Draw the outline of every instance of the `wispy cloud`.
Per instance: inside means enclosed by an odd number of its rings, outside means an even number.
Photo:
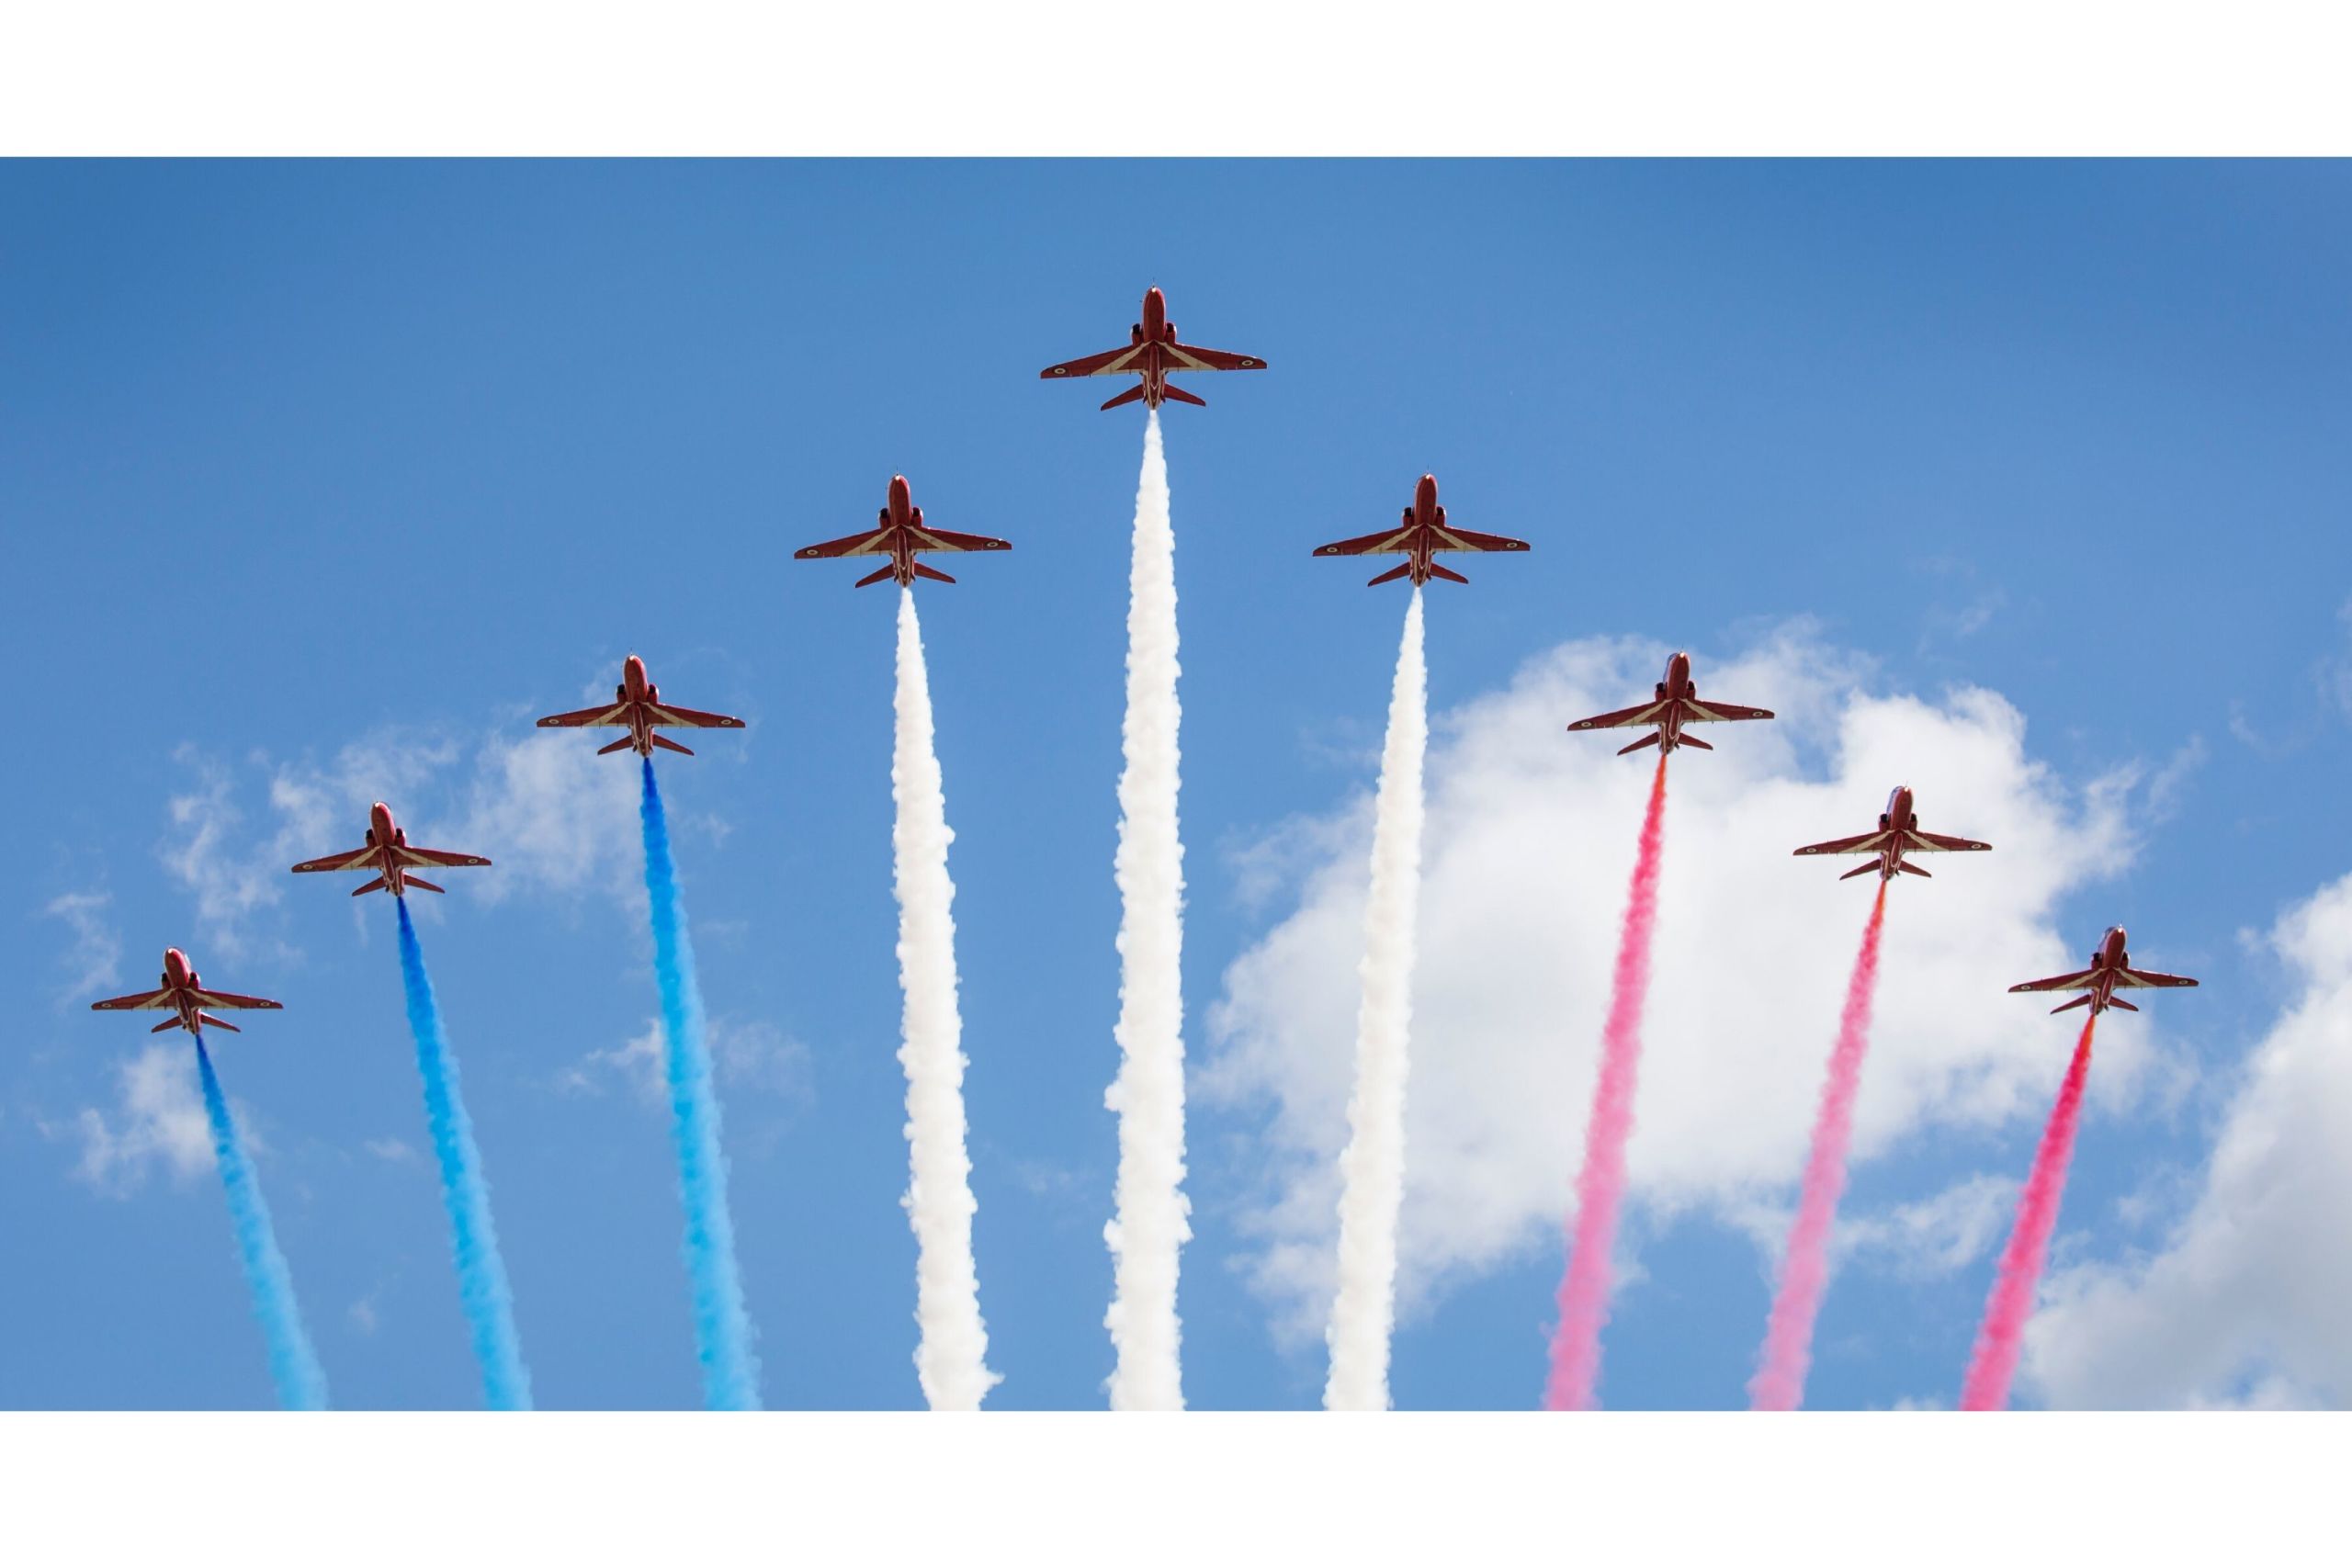
[[[75,1177],[108,1196],[126,1197],[140,1190],[157,1168],[175,1179],[187,1179],[210,1168],[212,1153],[207,1118],[198,1092],[188,1045],[175,1040],[153,1042],[116,1069],[116,1103],[110,1110],[85,1107],[68,1125],[45,1128],[52,1137],[70,1136],[81,1145]]]
[[[810,1055],[805,1044],[768,1021],[722,1017],[710,1020],[707,1027],[713,1064],[721,1081],[732,1092],[763,1095],[788,1102],[804,1103],[814,1098]],[[601,1094],[616,1084],[650,1107],[666,1104],[666,1040],[659,1018],[649,1020],[645,1028],[618,1045],[589,1051],[558,1074],[556,1087],[569,1093]]]
[[[119,983],[123,944],[119,931],[106,917],[111,903],[110,895],[96,891],[62,894],[45,906],[44,914],[64,922],[72,933],[72,945],[60,962],[69,979],[57,998],[61,1008],[113,988]]]

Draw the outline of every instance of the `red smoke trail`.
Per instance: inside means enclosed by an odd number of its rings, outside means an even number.
[[[2025,1325],[2031,1313],[2060,1205],[2075,1140],[2097,1014],[2086,1020],[2022,1195],[2014,1229],[2002,1258],[1963,1384],[1961,1405],[1963,1410],[2005,1409]]]
[[[1611,1257],[1624,1180],[1624,1155],[1632,1126],[1640,1044],[1640,1020],[1648,982],[1660,863],[1662,818],[1666,796],[1667,758],[1660,753],[1644,819],[1615,971],[1611,1006],[1604,1029],[1600,1067],[1586,1139],[1584,1164],[1577,1183],[1577,1213],[1566,1269],[1557,1297],[1560,1319],[1553,1342],[1544,1407],[1555,1410],[1591,1408],[1595,1402],[1600,1335],[1606,1319],[1611,1282]]]
[[[1815,1322],[1827,1280],[1827,1251],[1835,1213],[1844,1185],[1853,1109],[1867,1049],[1888,885],[1882,880],[1855,964],[1815,1124],[1798,1205],[1757,1371],[1748,1385],[1754,1410],[1792,1410],[1801,1403]]]

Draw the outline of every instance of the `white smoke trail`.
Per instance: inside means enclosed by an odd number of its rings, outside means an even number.
[[[895,889],[900,918],[899,956],[904,998],[903,1043],[899,1055],[907,1077],[911,1183],[903,1202],[918,1242],[917,1368],[926,1400],[933,1409],[976,1410],[997,1379],[985,1366],[986,1333],[979,1309],[971,1234],[976,1203],[969,1186],[962,1082],[966,1061],[961,1050],[948,848],[954,836],[945,820],[942,776],[934,748],[932,705],[913,592],[900,594],[898,627],[895,749],[893,761]]]
[[[1182,853],[1178,824],[1179,751],[1178,653],[1172,535],[1165,459],[1156,411],[1148,422],[1134,527],[1123,772],[1118,791],[1121,812],[1115,874],[1123,905],[1117,947],[1122,958],[1121,1005],[1115,1037],[1123,1054],[1121,1070],[1104,1098],[1118,1117],[1120,1153],[1114,1218],[1104,1231],[1114,1262],[1114,1295],[1105,1320],[1117,1355],[1108,1391],[1113,1409],[1180,1409],[1182,1405],[1176,1295],[1179,1253],[1190,1234],[1183,1193],[1183,1055],[1181,976]]]
[[[1365,928],[1354,1091],[1349,1111],[1351,1139],[1340,1160],[1343,1184],[1340,1211],[1338,1291],[1326,1337],[1331,1359],[1324,1403],[1329,1410],[1386,1409],[1398,1219],[1403,1190],[1406,1089],[1423,817],[1423,768],[1427,729],[1422,593],[1415,588],[1406,619],[1395,676],[1375,814]]]

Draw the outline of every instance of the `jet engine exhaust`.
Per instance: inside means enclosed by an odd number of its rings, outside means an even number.
[[[400,951],[408,1015],[423,1083],[427,1121],[450,1224],[462,1306],[474,1355],[480,1366],[487,1406],[502,1411],[530,1408],[529,1381],[514,1320],[512,1298],[470,1121],[464,1105],[458,1069],[406,901],[398,899]]]
[[[1394,680],[1374,821],[1357,1041],[1355,1089],[1349,1110],[1350,1141],[1340,1160],[1342,1178],[1338,1247],[1338,1290],[1326,1336],[1331,1359],[1324,1401],[1328,1409],[1386,1409],[1390,1401],[1387,1382],[1404,1166],[1405,1114],[1423,815],[1423,773],[1427,732],[1423,593],[1417,586],[1408,605]]]
[[[1114,1297],[1104,1319],[1117,1356],[1108,1390],[1114,1409],[1177,1409],[1182,1406],[1177,1289],[1180,1250],[1190,1235],[1184,1193],[1184,1079],[1181,976],[1182,855],[1178,816],[1179,775],[1178,637],[1170,494],[1157,410],[1148,419],[1134,525],[1118,840],[1114,868],[1123,908],[1117,946],[1122,961],[1120,1010],[1114,1032],[1123,1065],[1104,1100],[1118,1118],[1119,1154],[1114,1218],[1104,1231],[1114,1268]]]
[[[2001,1258],[1963,1383],[1961,1409],[1984,1411],[2006,1408],[2025,1329],[2032,1311],[2056,1221],[2075,1144],[2097,1017],[2096,1012],[2086,1019],[2021,1196],[2014,1228]]]
[[[1606,1322],[1611,1279],[1611,1255],[1625,1179],[1625,1150],[1632,1131],[1641,1043],[1640,1024],[1649,978],[1661,857],[1662,820],[1667,791],[1667,754],[1660,752],[1644,819],[1604,1030],[1599,1075],[1588,1128],[1570,1248],[1558,1294],[1559,1321],[1553,1341],[1544,1404],[1550,1410],[1586,1410],[1595,1406],[1601,1331]]]
[[[664,1066],[686,1224],[684,1244],[706,1403],[712,1409],[758,1408],[758,1364],[752,1348],[752,1331],[740,1280],[727,1193],[727,1168],[720,1141],[720,1110],[712,1074],[695,963],[652,761],[643,759],[640,814],[650,914],[663,1030]]]
[[[945,819],[942,772],[935,750],[932,704],[914,593],[901,591],[898,618],[896,717],[892,783],[897,812],[893,836],[903,1009],[901,1063],[906,1074],[910,1178],[904,1203],[918,1243],[916,1314],[922,1337],[914,1358],[924,1395],[932,1409],[976,1410],[998,1378],[986,1368],[986,1331],[979,1306],[971,1231],[976,1204],[970,1187],[963,1081],[967,1060],[962,1051],[948,850],[954,836]]]
[[[270,1215],[246,1150],[200,1034],[197,1038],[198,1067],[212,1145],[232,1218],[242,1267],[252,1298],[254,1313],[264,1332],[271,1374],[282,1405],[288,1409],[314,1410],[326,1408],[326,1381],[305,1328],[286,1262],[277,1246]]]
[[[1752,1409],[1793,1410],[1801,1404],[1815,1325],[1828,1278],[1828,1247],[1838,1201],[1845,1184],[1854,1105],[1867,1053],[1888,886],[1882,880],[1857,953],[1816,1115],[1799,1198],[1758,1368],[1748,1385]]]

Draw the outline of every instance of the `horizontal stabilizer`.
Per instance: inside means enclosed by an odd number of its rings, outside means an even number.
[[[624,736],[623,738],[599,749],[596,754],[601,756],[613,753],[631,747],[634,743],[634,736]]]
[[[2052,1015],[2088,1005],[2092,999],[2092,994],[2087,992],[2075,999],[2052,1010]]]
[[[1163,382],[1162,394],[1165,399],[1196,406],[1205,406],[1205,400],[1202,398],[1181,389],[1170,383]]]
[[[1658,745],[1660,739],[1660,732],[1653,731],[1642,739],[1620,750],[1617,754],[1622,756],[1650,746]]]
[[[1440,563],[1430,561],[1430,571],[1432,576],[1454,582],[1466,585],[1469,581],[1465,576]]]
[[[1840,876],[1838,880],[1847,880],[1868,874],[1876,873],[1882,869],[1880,862],[1874,860],[1866,862]]]
[[[176,1015],[151,1029],[151,1034],[163,1032],[181,1026],[181,1021]]]
[[[649,731],[649,739],[652,746],[687,755],[693,755],[691,749],[657,733]]]
[[[203,1027],[216,1028],[231,1032],[243,1032],[239,1027],[208,1012],[199,1011],[198,1015],[198,1021]]]
[[[1898,862],[1897,868],[1900,872],[1923,877],[1931,877],[1931,874],[1922,868],[1905,861]]]
[[[1705,750],[1711,750],[1714,749],[1711,743],[1693,736],[1685,734],[1679,737],[1678,745]]]
[[[892,576],[895,569],[893,565],[886,565],[858,581],[853,587],[861,588],[877,583]]]
[[[2110,998],[2109,1006],[2134,1012],[2141,1010],[2137,1005],[2125,1000],[2120,998]]]
[[[381,875],[372,880],[353,890],[353,896],[357,897],[374,891],[384,890],[388,885]]]
[[[1410,563],[1408,562],[1396,567],[1369,580],[1367,586],[1375,586],[1405,577],[1410,571]]]
[[[447,890],[438,886],[415,875],[410,874],[403,878],[404,887],[419,889],[438,894],[445,894]]]
[[[1101,405],[1102,410],[1105,411],[1141,400],[1145,394],[1145,386],[1140,380],[1136,386],[1110,399]]]
[[[944,583],[955,583],[956,578],[917,561],[912,563],[912,570],[917,577]]]

